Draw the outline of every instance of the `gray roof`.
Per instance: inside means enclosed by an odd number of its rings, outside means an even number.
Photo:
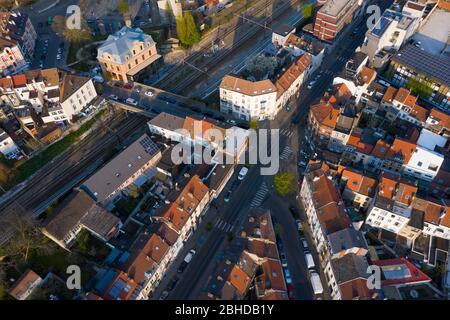
[[[338,253],[343,250],[354,248],[361,248],[368,249],[366,241],[363,234],[359,231],[358,231],[353,228],[346,228],[328,235],[328,240],[330,244],[332,254]]]
[[[284,36],[288,35],[291,31],[295,30],[295,26],[293,26],[286,24],[282,24],[275,28],[273,32],[280,35]]]
[[[367,261],[365,257],[361,256],[352,253],[344,256],[338,259],[332,259],[331,263],[336,279],[337,285],[359,278],[368,278],[369,274],[367,272],[368,265]]]
[[[109,240],[109,239],[116,229],[121,222],[119,218],[97,205],[95,205],[89,209],[87,213],[81,219],[80,223],[90,230],[91,230],[105,239]]]
[[[182,129],[184,124],[184,118],[183,118],[176,116],[163,112],[158,115],[154,118],[148,122],[149,124],[172,131],[174,131],[178,129]]]
[[[155,157],[161,157],[161,153],[156,144],[145,134],[144,134],[114,158],[83,183],[83,185],[97,201],[101,202],[105,200],[123,184],[127,180],[131,177],[146,164]]]
[[[399,63],[414,69],[419,72],[427,75],[434,78],[445,85],[450,86],[450,58],[442,55],[442,57],[432,54],[413,45],[409,45],[404,48],[398,53],[392,57],[392,61]]]
[[[44,230],[58,240],[63,240],[66,235],[78,224],[80,220],[95,203],[92,198],[88,196],[84,191],[76,190],[60,205],[47,221]]]
[[[148,47],[156,43],[151,36],[145,33],[139,28],[130,28],[125,26],[120,30],[112,35],[110,35],[107,39],[98,49],[98,57],[102,57],[106,53],[119,58],[118,63],[122,64],[127,62],[126,57],[129,53],[131,57],[135,55],[130,53],[136,41],[143,42]]]

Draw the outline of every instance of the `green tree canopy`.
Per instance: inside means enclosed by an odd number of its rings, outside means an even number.
[[[179,39],[184,46],[189,47],[196,43],[200,41],[201,37],[200,33],[197,27],[193,17],[190,12],[185,12],[183,15],[176,18],[176,28]]]
[[[425,99],[429,98],[433,90],[431,86],[427,83],[425,81],[412,78],[411,78],[407,81],[406,86],[412,93],[421,97]]]
[[[117,10],[123,15],[127,14],[129,9],[129,5],[127,1],[125,0],[121,1],[117,6]]]
[[[281,172],[276,175],[275,174],[274,181],[273,179],[275,189],[278,194],[282,196],[285,196],[295,191],[296,189],[296,177],[294,173],[290,172]]]
[[[315,12],[314,6],[311,4],[307,4],[302,10],[302,14],[305,19],[309,19],[310,18],[314,15],[314,10]]]

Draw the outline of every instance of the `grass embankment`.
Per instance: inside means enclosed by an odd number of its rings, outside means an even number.
[[[16,174],[14,181],[14,185],[25,180],[54,158],[64,152],[68,148],[79,140],[80,136],[89,130],[96,121],[104,114],[105,110],[101,110],[91,119],[82,124],[79,129],[75,131],[70,133],[62,139],[56,142],[40,153],[21,164],[17,167]]]

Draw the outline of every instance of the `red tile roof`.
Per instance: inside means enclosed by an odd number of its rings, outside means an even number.
[[[397,258],[393,259],[389,259],[372,261],[374,265],[381,267],[384,278],[382,281],[382,285],[386,286],[389,285],[397,285],[419,283],[427,282],[431,282],[431,278],[429,277],[405,258]]]
[[[352,170],[347,169],[342,172],[342,178],[346,180],[346,188],[355,192],[369,197],[373,197],[375,193],[376,185],[377,187],[377,182],[375,179],[365,176],[360,173],[356,172]]]
[[[402,156],[403,158],[403,163],[408,163],[413,153],[416,148],[416,144],[402,139],[400,138],[396,138],[388,151],[386,156],[391,159],[395,157],[396,156]]]
[[[338,109],[333,108],[332,106],[333,105],[320,103],[311,107],[310,111],[313,116],[319,124],[334,129],[336,125],[338,117],[340,113],[340,110]]]
[[[372,150],[373,150],[374,146],[370,144],[362,142],[361,139],[361,134],[354,132],[352,132],[347,142],[347,145],[356,148],[357,151],[364,154],[371,154]]]

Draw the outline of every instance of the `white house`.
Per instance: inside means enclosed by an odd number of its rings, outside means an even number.
[[[62,82],[60,89],[60,103],[62,107],[67,118],[71,119],[73,115],[80,113],[92,101],[97,97],[97,93],[94,86],[92,79],[85,77],[78,76],[74,75],[65,75]]]
[[[19,157],[20,155],[20,150],[19,148],[12,139],[5,131],[0,128],[0,151],[6,158],[10,159],[14,159]]]

